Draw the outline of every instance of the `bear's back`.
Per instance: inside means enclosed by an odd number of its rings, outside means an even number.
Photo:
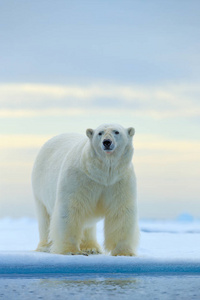
[[[48,199],[47,210],[50,212],[52,209],[55,202],[56,194],[56,188],[61,167],[64,160],[67,154],[71,151],[77,146],[84,145],[88,138],[83,135],[75,133],[66,133],[54,137],[49,140],[43,145],[36,158],[33,169],[32,176],[32,182],[33,190],[35,197],[39,200],[43,202]]]

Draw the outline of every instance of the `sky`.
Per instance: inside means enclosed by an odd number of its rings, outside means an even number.
[[[35,212],[31,186],[31,171],[36,156],[43,143],[51,137],[64,132],[79,132],[85,134],[86,128],[94,128],[103,123],[118,123],[126,127],[134,126],[136,132],[133,143],[135,151],[133,160],[137,177],[139,213],[142,218],[175,218],[184,212],[200,219],[200,190],[199,186],[200,170],[200,22],[199,14],[200,2],[195,0],[187,1],[172,0],[166,1],[147,0],[73,1],[38,1],[22,0],[17,2],[12,0],[0,2],[0,161],[0,217],[35,217]]]

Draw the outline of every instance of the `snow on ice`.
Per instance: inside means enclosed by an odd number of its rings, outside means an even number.
[[[174,221],[165,220],[141,220],[140,225],[141,233],[140,244],[137,257],[113,257],[105,254],[101,255],[79,256],[68,256],[34,252],[39,238],[38,235],[37,221],[34,219],[22,219],[16,220],[7,218],[0,220],[0,232],[1,236],[0,253],[0,274],[35,274],[66,273],[70,274],[87,273],[133,273],[137,274],[144,273],[162,273],[166,274],[177,273],[181,273],[200,274],[200,220],[190,220],[186,218],[180,218]],[[103,222],[99,222],[97,231],[99,243],[103,246]]]

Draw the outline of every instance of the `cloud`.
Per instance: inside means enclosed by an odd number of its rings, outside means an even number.
[[[0,135],[0,139],[1,141],[0,146],[0,150],[4,149],[8,149],[25,148],[37,148],[43,146],[41,145],[50,138],[53,136],[43,135],[30,135],[22,134],[16,135],[12,134],[10,135]]]
[[[20,118],[29,117],[48,116],[60,116],[64,115],[65,116],[69,115],[72,116],[81,115],[84,111],[83,109],[73,108],[66,109],[56,108],[44,109],[40,108],[42,109],[0,109],[0,117],[5,118]]]
[[[117,113],[124,111],[137,115],[147,115],[155,118],[181,116],[198,116],[200,113],[200,106],[199,102],[200,92],[200,85],[184,85],[178,84],[153,87],[145,86],[134,86],[105,84],[82,86],[49,85],[47,84],[0,84],[0,117],[25,117],[34,116],[39,114],[52,115],[66,115],[81,114],[89,111],[93,112],[106,111]]]

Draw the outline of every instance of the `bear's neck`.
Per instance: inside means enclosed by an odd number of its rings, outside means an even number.
[[[131,168],[132,164],[131,162],[133,151],[133,149],[125,150],[120,158],[113,155],[110,155],[103,158],[99,157],[93,150],[90,145],[86,145],[81,158],[81,163],[82,169],[87,176],[92,180],[100,184],[107,186],[112,185],[119,181],[123,178],[127,168]]]

